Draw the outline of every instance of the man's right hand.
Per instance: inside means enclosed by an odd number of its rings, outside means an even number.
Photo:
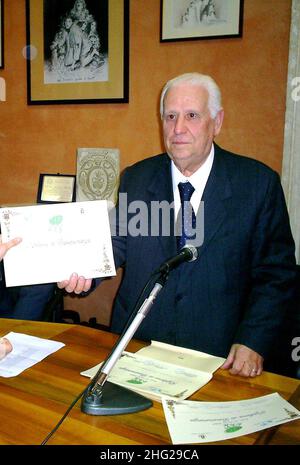
[[[81,294],[82,292],[86,292],[90,290],[92,282],[92,279],[86,279],[82,276],[78,276],[78,274],[74,273],[73,273],[70,278],[69,280],[62,281],[57,283],[57,285],[60,289],[64,289],[69,293]]]

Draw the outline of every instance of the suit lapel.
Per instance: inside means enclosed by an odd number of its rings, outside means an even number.
[[[170,205],[174,201],[172,180],[171,167],[171,162],[167,154],[160,160],[157,172],[148,188],[149,198],[149,207],[151,207],[151,201],[160,201],[158,202],[167,201]],[[170,236],[163,236],[160,234],[157,238],[160,247],[162,247],[164,255],[168,257],[172,256],[177,253],[177,247],[176,238],[174,235],[174,211],[173,207],[170,211]]]
[[[222,224],[227,215],[226,206],[226,199],[230,198],[232,195],[231,187],[224,158],[224,151],[215,145],[215,154],[213,166],[202,197],[202,201],[204,202],[204,240],[202,245],[199,249],[199,255],[201,255],[206,249],[208,245]]]

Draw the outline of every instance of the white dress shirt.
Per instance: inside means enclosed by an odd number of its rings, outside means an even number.
[[[181,182],[190,182],[195,190],[192,195],[191,199],[191,203],[196,215],[197,213],[204,190],[213,164],[214,156],[214,146],[212,143],[212,147],[210,153],[205,161],[196,172],[189,177],[183,175],[176,166],[173,161],[171,161],[172,177],[174,200],[174,204],[175,218],[177,218],[181,205],[180,195],[179,193],[178,184]]]

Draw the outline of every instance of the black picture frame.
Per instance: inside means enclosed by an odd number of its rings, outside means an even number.
[[[129,0],[26,0],[27,79],[27,103],[31,105],[52,104],[128,103],[129,99]],[[84,2],[82,13],[77,13],[74,9],[76,2]],[[73,38],[64,42],[64,37],[71,34]],[[80,39],[82,43],[79,50],[79,43]],[[95,26],[92,31],[92,22]],[[72,21],[70,26],[70,16]]]
[[[0,0],[0,69],[3,69],[4,67],[4,0]]]
[[[76,202],[76,175],[63,174],[41,173],[39,177],[39,180],[37,196],[37,204],[48,204],[61,203]]]
[[[187,40],[210,39],[239,38],[243,36],[243,22],[244,0],[204,0],[184,0],[180,2],[176,2],[176,0],[161,0],[160,7],[160,42],[189,41]]]

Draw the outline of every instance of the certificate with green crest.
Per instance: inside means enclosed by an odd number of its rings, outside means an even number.
[[[113,256],[108,212],[106,200],[95,201],[47,204],[29,206],[0,208],[0,214],[2,241],[5,242],[15,237],[22,237],[22,242],[8,251],[4,259],[4,268],[7,287],[14,286],[57,282],[69,279],[73,272],[86,278],[90,278],[114,276],[116,274]]]

